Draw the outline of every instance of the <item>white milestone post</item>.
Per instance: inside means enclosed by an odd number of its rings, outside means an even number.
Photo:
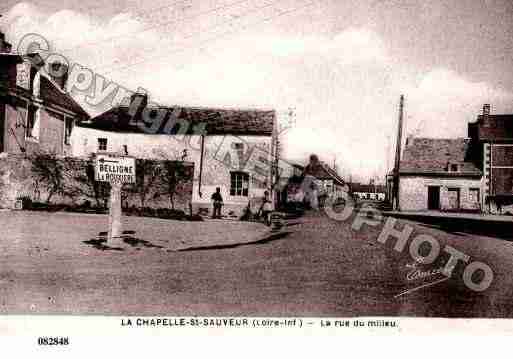
[[[108,243],[115,244],[119,244],[122,232],[121,213],[122,215],[121,200],[121,193],[122,183],[111,183],[110,197],[109,210],[109,224],[108,239]]]
[[[135,159],[128,157],[115,157],[107,155],[98,155],[96,159],[95,170],[95,180],[101,182],[107,182],[111,184],[109,207],[109,220],[108,243],[117,245],[121,244],[122,225],[121,218],[122,213],[121,198],[121,191],[123,184],[129,183],[133,184],[136,182],[135,173]]]

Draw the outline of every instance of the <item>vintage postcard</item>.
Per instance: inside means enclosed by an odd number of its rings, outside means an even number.
[[[513,333],[513,176],[513,3],[509,0],[157,0],[144,2],[131,0],[3,0],[0,6],[0,306],[0,336],[13,339],[24,337],[35,350],[73,348],[85,335],[118,336],[129,342],[158,333],[162,339],[184,333],[272,333],[336,335],[459,332]]]

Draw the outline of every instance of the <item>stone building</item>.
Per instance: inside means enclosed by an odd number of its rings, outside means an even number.
[[[237,217],[241,215],[249,204],[253,211],[257,210],[267,190],[272,200],[274,196],[275,166],[276,161],[275,110],[251,110],[161,106],[149,104],[146,95],[135,93],[126,105],[120,105],[88,121],[81,123],[73,133],[73,156],[86,158],[96,153],[120,153],[138,158],[188,161],[194,163],[194,176],[192,200],[192,207],[195,212],[211,212],[211,196],[219,186],[224,202],[223,215]]]
[[[5,41],[5,36],[0,31],[0,195],[0,208],[14,208],[18,197],[32,196],[40,192],[32,179],[29,157],[41,153],[49,153],[62,158],[71,154],[71,134],[76,123],[88,118],[88,114],[66,93],[65,88],[67,76],[67,67],[59,63],[45,64],[36,53],[22,56],[10,53],[11,45]]]
[[[456,211],[463,210],[478,210],[482,207],[481,184],[482,173],[473,161],[469,160],[470,148],[470,140],[462,138],[452,139],[408,138],[406,144],[400,166],[400,178],[399,197],[401,210],[452,210]]]

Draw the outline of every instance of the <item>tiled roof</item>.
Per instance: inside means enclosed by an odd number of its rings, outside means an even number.
[[[321,180],[328,179],[333,179],[336,183],[340,185],[344,185],[345,181],[332,169],[326,164],[322,162],[312,165],[311,163],[306,166],[304,172],[305,175],[310,175],[316,178]]]
[[[179,107],[180,113],[177,120],[184,120],[188,122],[188,128],[190,135],[195,125],[205,123],[205,127],[206,133],[210,135],[249,135],[272,136],[276,113],[272,110],[253,110],[225,109],[190,107]],[[121,106],[112,109],[92,119],[90,123],[81,125],[84,126],[109,131],[124,132],[145,133],[139,127],[131,124],[130,117],[127,106]],[[171,114],[176,108],[170,107],[159,107],[159,111],[164,110]],[[163,133],[163,129],[166,121],[163,121],[162,125],[157,133]],[[171,132],[171,135],[180,129],[178,124]]]
[[[40,75],[40,96],[43,101],[48,104],[53,104],[61,107],[85,118],[89,118],[89,115],[83,109],[66,91],[62,90],[51,80],[44,75]],[[0,54],[0,63],[19,63],[23,62],[23,56],[12,54]],[[16,88],[10,89],[30,97],[32,94],[27,90],[17,86]],[[31,54],[27,56],[40,56],[36,54]],[[32,67],[34,70],[35,66]]]
[[[481,174],[480,170],[475,165],[468,156],[469,144],[470,140],[462,138],[450,139],[416,138],[409,138],[404,149],[400,165],[400,174],[436,174],[448,176],[477,176]],[[449,172],[450,165],[457,165],[458,169],[456,172]]]
[[[43,101],[47,102],[52,103],[77,114],[86,117],[90,117],[75,100],[68,94],[66,92],[59,89],[56,84],[55,84],[47,78],[41,75],[40,87],[41,85],[40,95]]]

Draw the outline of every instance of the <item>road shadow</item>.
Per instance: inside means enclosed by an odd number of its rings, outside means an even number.
[[[163,246],[157,245],[145,240],[143,240],[134,236],[136,232],[131,230],[127,230],[122,232],[121,238],[123,242],[137,249],[139,249],[143,247],[148,248],[164,248]],[[118,247],[112,247],[107,245],[107,240],[108,232],[99,232],[97,237],[89,240],[83,241],[83,243],[91,246],[96,249],[104,251],[109,250],[122,251],[125,249]]]
[[[436,229],[445,231],[446,232],[456,236],[467,237],[473,235],[470,233],[463,233],[460,231],[452,231],[451,228],[446,228],[439,225],[429,224],[419,222],[419,225],[423,227]]]
[[[83,241],[83,243],[91,246],[96,249],[104,251],[111,251],[109,250],[116,251],[122,251],[125,249],[118,247],[113,247],[106,245],[107,239],[105,238],[94,238],[89,240]]]
[[[240,247],[244,246],[259,245],[266,244],[275,241],[280,240],[285,238],[293,232],[278,232],[280,233],[275,233],[256,241],[247,243],[239,243],[220,245],[204,246],[188,248],[178,250],[179,252],[188,251],[193,251],[214,250],[231,249]]]
[[[421,223],[426,226],[444,231],[452,234],[461,236],[465,235],[476,235],[493,237],[509,241],[513,241],[513,222],[501,221],[491,221],[484,218],[482,219],[447,217],[441,217],[422,215],[407,215],[395,214],[393,215],[387,215],[396,218],[409,220]]]
[[[124,239],[123,237],[123,242],[130,245],[130,246],[138,248],[142,247],[151,248],[164,248],[163,246],[157,245],[154,244],[148,241],[137,238],[131,237],[125,237]]]

